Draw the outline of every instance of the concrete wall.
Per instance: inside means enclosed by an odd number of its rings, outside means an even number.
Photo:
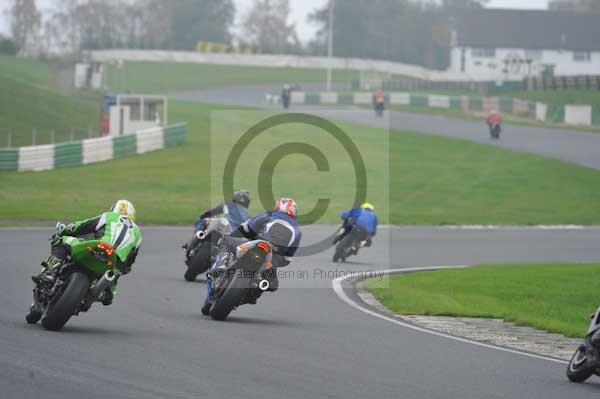
[[[333,57],[331,60],[326,57],[296,56],[288,55],[257,55],[204,53],[175,51],[141,50],[99,50],[90,52],[91,60],[97,62],[113,62],[119,60],[134,62],[155,62],[188,63],[261,67],[265,68],[280,67],[286,67],[316,69],[324,69],[330,66],[335,69],[346,70],[373,71],[407,76],[420,79],[444,81],[448,80],[455,81],[467,80],[466,75],[451,72],[430,70],[420,66],[401,63],[378,60]]]

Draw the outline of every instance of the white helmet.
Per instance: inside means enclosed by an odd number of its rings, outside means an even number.
[[[124,216],[127,216],[129,220],[134,221],[136,217],[136,213],[135,209],[133,205],[130,201],[122,199],[117,201],[114,205],[111,211],[115,213],[118,213]]]

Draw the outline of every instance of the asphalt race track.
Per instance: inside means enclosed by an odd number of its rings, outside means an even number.
[[[204,282],[188,283],[183,280],[183,256],[180,247],[191,232],[185,228],[143,228],[144,243],[133,273],[121,279],[115,303],[107,309],[97,303],[88,313],[72,319],[61,333],[53,333],[25,323],[24,316],[31,299],[31,275],[39,272],[39,263],[47,254],[51,228],[0,229],[0,261],[4,275],[0,280],[0,398],[225,398],[297,399],[314,398],[475,398],[597,398],[600,393],[600,378],[578,385],[567,382],[564,365],[421,333],[362,313],[339,299],[331,288],[332,278],[359,271],[376,276],[378,270],[421,266],[524,262],[587,262],[600,260],[600,228],[570,229],[504,228],[494,230],[434,228],[383,228],[372,246],[346,264],[331,264],[332,250],[308,257],[295,259],[276,294],[265,294],[255,306],[242,306],[225,322],[216,322],[199,314],[205,291]],[[600,134],[507,125],[500,145],[600,169]],[[486,127],[474,121],[392,112],[389,119],[394,128],[465,138],[488,143]],[[265,93],[278,87],[255,87],[172,94],[172,98],[217,103],[258,106]],[[312,226],[304,228],[304,243],[316,242],[332,232],[335,226]],[[366,124],[381,124],[369,110],[356,110],[349,119]],[[318,113],[337,117],[340,111],[333,109]]]
[[[386,111],[387,118],[377,119],[372,110],[356,108],[350,113],[340,107],[310,106],[293,106],[289,112],[303,112],[308,110],[312,113],[340,120],[346,120],[360,124],[376,126],[443,136],[459,138],[490,144],[488,129],[483,120],[480,122],[449,117],[393,111]],[[600,169],[600,134],[569,130],[504,124],[500,142],[494,144],[520,151],[533,153],[544,156],[555,158],[593,168]],[[173,93],[169,96],[173,99],[230,105],[250,106],[254,107],[263,106],[265,93],[277,93],[282,86],[260,85]],[[318,90],[320,85],[304,85],[305,89]]]
[[[287,270],[308,273],[302,280],[282,279],[280,291],[262,296],[257,306],[242,306],[225,322],[216,322],[199,314],[205,284],[184,282],[181,246],[191,232],[184,228],[143,228],[143,249],[132,274],[122,278],[115,303],[108,309],[97,303],[89,313],[72,319],[62,332],[55,333],[25,323],[24,316],[31,299],[31,274],[37,273],[39,261],[45,257],[51,228],[0,229],[2,276],[0,280],[0,388],[0,398],[303,398],[596,398],[600,392],[600,379],[579,386],[566,381],[563,365],[420,333],[365,315],[340,300],[330,288],[333,274],[415,266],[528,261],[591,261],[600,259],[600,227],[580,230],[503,229],[497,230],[468,230],[437,228],[383,228],[372,248],[363,251],[348,264],[331,264],[331,251],[295,260]],[[319,240],[332,231],[333,226],[313,226],[305,229],[306,242]]]

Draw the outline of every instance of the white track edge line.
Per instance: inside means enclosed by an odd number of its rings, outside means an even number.
[[[554,358],[509,348],[502,347],[473,340],[467,338],[459,337],[437,331],[427,329],[389,317],[366,308],[360,305],[345,293],[341,284],[342,280],[347,280],[347,277],[338,277],[332,281],[332,287],[337,296],[343,301],[352,307],[369,315],[385,320],[394,324],[420,332],[482,347],[520,355],[541,360],[544,360],[566,365],[568,362]],[[429,271],[447,269],[456,269],[470,267],[465,265],[457,266],[418,267],[415,268],[397,269],[383,270],[386,275],[397,273],[408,272]]]

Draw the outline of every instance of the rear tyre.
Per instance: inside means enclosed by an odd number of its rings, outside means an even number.
[[[210,243],[203,243],[197,251],[194,257],[190,260],[190,264],[184,275],[185,280],[190,282],[195,281],[197,276],[207,271],[210,267],[211,247]]]
[[[73,272],[68,278],[66,282],[66,286],[60,297],[52,304],[48,308],[45,315],[42,319],[42,324],[47,330],[56,331],[62,329],[67,322],[81,304],[84,297],[90,286],[90,282],[87,275],[79,272]]]
[[[567,367],[566,375],[571,382],[580,383],[584,382],[586,380],[593,374],[593,370],[589,366],[586,357],[586,349],[585,345],[581,345],[575,352],[572,357]]]
[[[340,242],[336,248],[337,257],[341,262],[345,262],[347,257],[349,256],[349,250],[351,247],[353,243],[354,237],[353,239],[354,233],[354,231],[352,231],[346,235]]]
[[[210,310],[210,315],[213,320],[224,321],[231,311],[240,304],[245,292],[248,287],[248,281],[244,278],[235,275],[222,295],[215,301]]]

